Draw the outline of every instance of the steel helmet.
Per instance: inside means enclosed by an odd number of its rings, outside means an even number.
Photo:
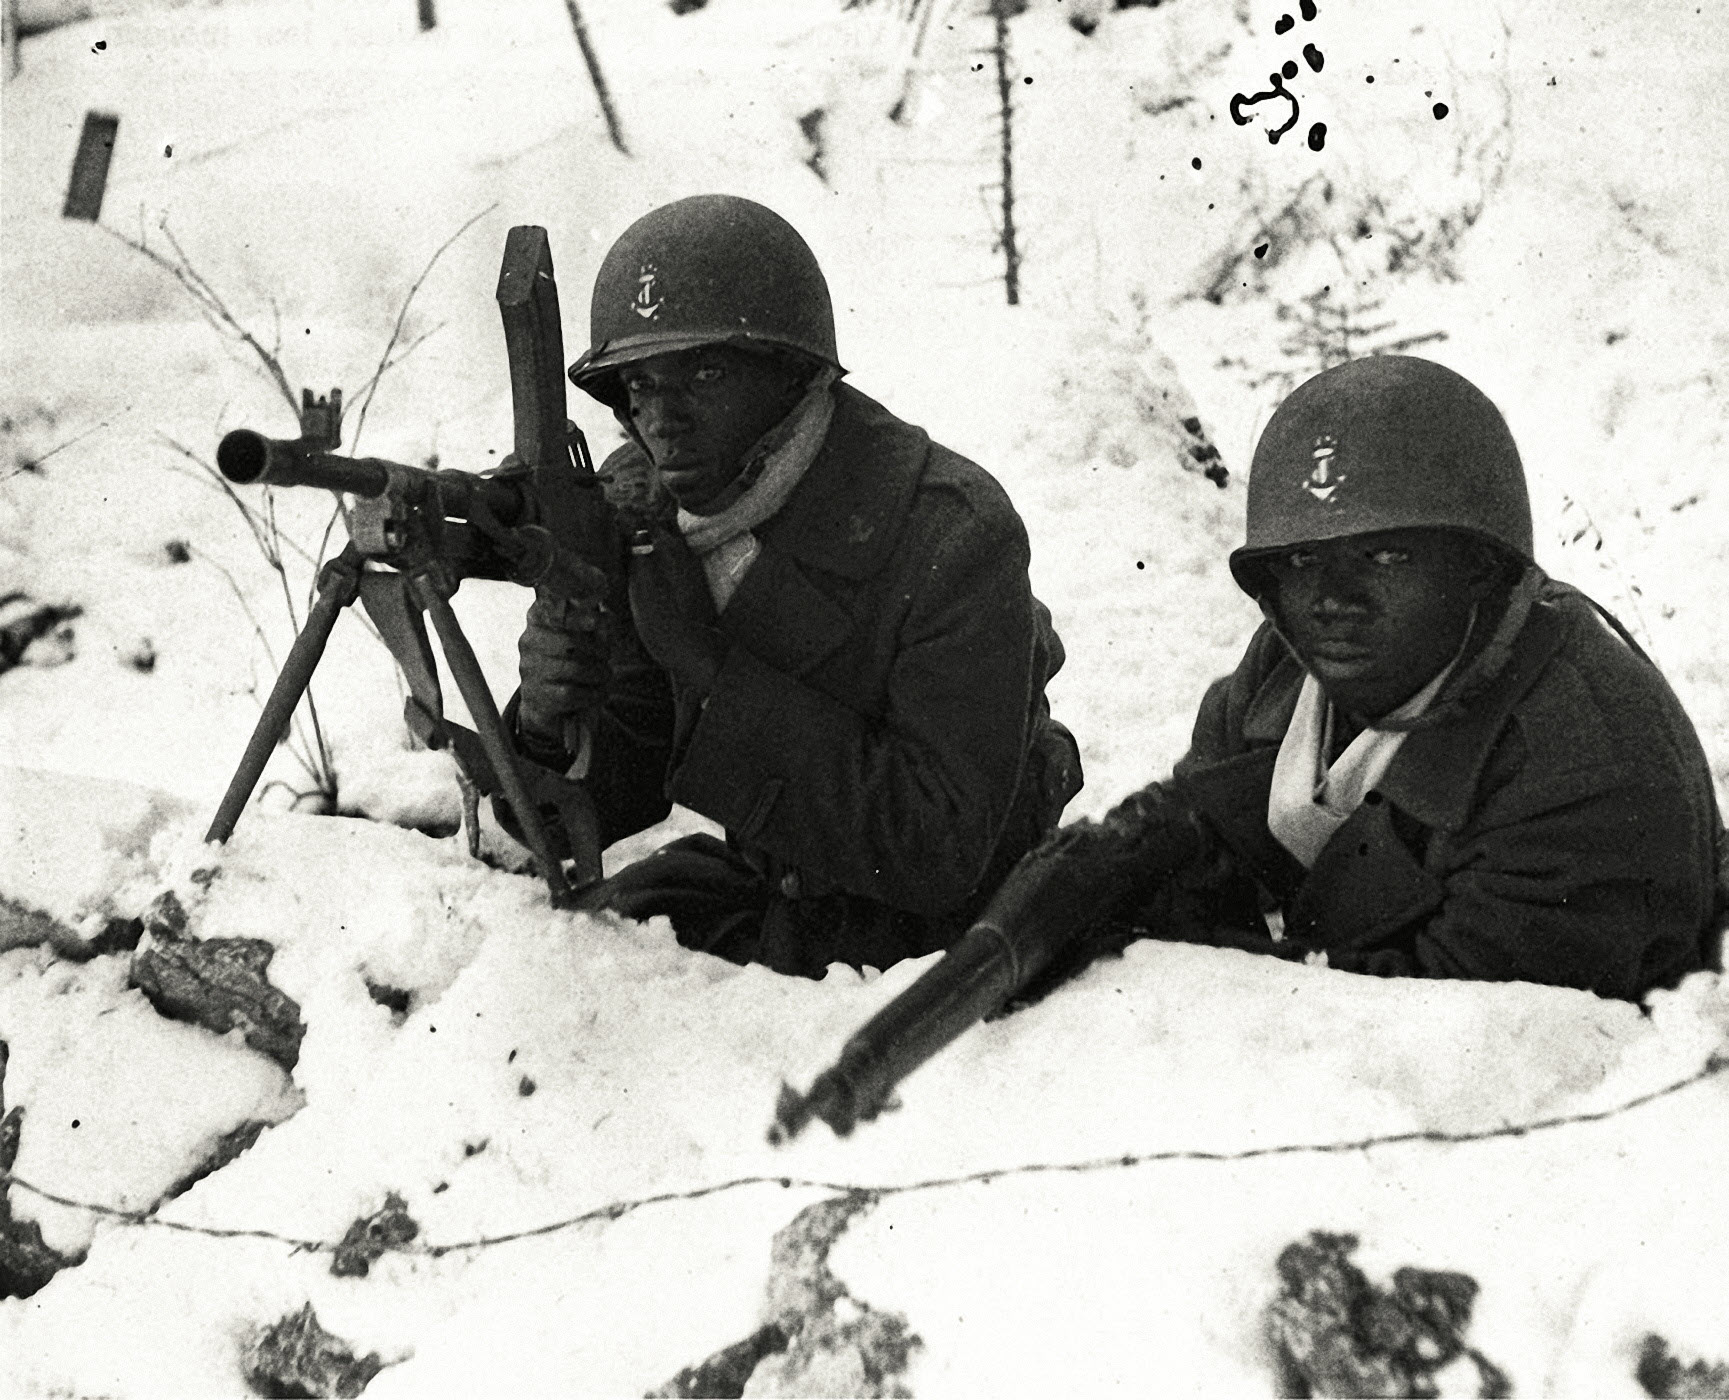
[[[837,360],[832,305],[826,281],[808,244],[788,222],[763,205],[734,195],[699,195],[665,205],[636,220],[612,245],[597,274],[590,311],[591,346],[568,371],[573,384],[614,408],[624,402],[613,370],[656,355],[718,342],[790,350],[842,370]]]
[[[1353,360],[1320,373],[1295,389],[1273,414],[1256,445],[1248,485],[1246,543],[1229,557],[1232,574],[1247,593],[1258,595],[1265,583],[1256,561],[1298,543],[1401,528],[1431,527],[1461,530],[1485,538],[1528,563],[1533,549],[1531,510],[1522,464],[1509,429],[1495,405],[1464,377],[1429,360],[1408,356],[1383,355]]]

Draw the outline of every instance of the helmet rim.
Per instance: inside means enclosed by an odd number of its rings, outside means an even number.
[[[596,275],[590,309],[590,347],[568,369],[571,382],[610,407],[618,406],[611,371],[654,355],[716,344],[791,351],[846,374],[836,355],[832,298],[815,255],[795,228],[774,210],[740,196],[711,194],[690,196],[655,208],[632,223],[609,248]]]
[[[1244,543],[1229,556],[1233,578],[1253,596],[1257,561],[1300,544],[1402,529],[1441,529],[1475,536],[1528,563],[1532,561],[1533,533],[1528,490],[1518,450],[1499,408],[1467,379],[1442,365],[1419,357],[1387,355],[1359,358],[1320,372],[1288,394],[1260,433],[1249,474]]]

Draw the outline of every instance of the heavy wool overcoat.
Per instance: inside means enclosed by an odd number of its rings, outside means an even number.
[[[1265,930],[1258,914],[1268,895],[1283,911],[1287,956],[1321,949],[1332,967],[1367,973],[1541,982],[1631,999],[1713,961],[1722,832],[1711,775],[1693,726],[1657,668],[1614,633],[1577,591],[1546,582],[1523,616],[1509,612],[1503,646],[1488,648],[1441,697],[1434,725],[1410,732],[1381,782],[1305,871],[1275,840],[1265,824],[1273,765],[1305,673],[1270,624],[1256,633],[1235,673],[1213,684],[1200,707],[1191,745],[1172,779],[1224,841],[1225,858],[1209,877],[1174,895],[1161,915],[1173,935],[1208,938],[1208,925]]]
[[[784,507],[756,531],[762,550],[718,620],[727,656],[708,695],[693,694],[651,663],[618,661],[588,780],[609,843],[661,819],[674,801],[723,825],[727,841],[689,837],[608,881],[606,904],[636,918],[667,912],[684,943],[789,972],[820,976],[830,961],[880,966],[951,943],[1011,865],[1053,825],[1082,780],[1073,738],[1050,718],[1044,687],[1064,658],[1047,610],[1031,594],[1027,532],[1007,496],[992,476],[844,384],[824,444]],[[641,448],[625,446],[602,469],[627,474]]]

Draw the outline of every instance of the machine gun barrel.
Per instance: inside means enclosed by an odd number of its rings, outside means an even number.
[[[376,458],[354,458],[327,452],[305,440],[271,439],[251,429],[236,429],[224,435],[217,449],[217,466],[226,479],[241,485],[312,486],[374,499],[385,494],[393,479],[410,483],[436,498],[443,518],[469,520],[478,495],[482,507],[502,526],[515,526],[530,514],[526,498],[530,488],[527,476],[487,477],[460,471],[434,471]]]

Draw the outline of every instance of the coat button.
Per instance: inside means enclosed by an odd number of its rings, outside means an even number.
[[[789,871],[780,878],[779,887],[781,895],[790,900],[796,900],[801,897],[802,889],[802,884],[797,871]]]

